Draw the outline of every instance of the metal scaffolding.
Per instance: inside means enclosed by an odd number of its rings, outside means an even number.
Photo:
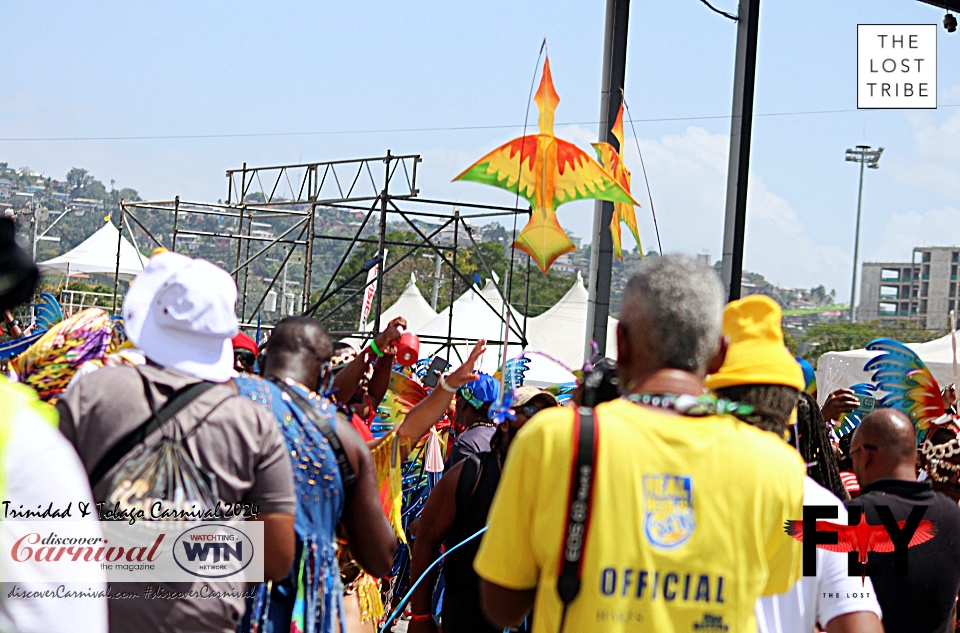
[[[372,331],[338,330],[331,334],[365,339],[380,331],[385,276],[411,255],[427,250],[440,260],[452,276],[470,287],[473,283],[457,265],[457,251],[466,247],[476,254],[488,275],[492,275],[472,234],[469,220],[522,216],[524,223],[530,210],[420,198],[416,181],[420,155],[397,156],[388,151],[383,157],[260,167],[244,166],[226,171],[228,186],[226,201],[215,204],[180,200],[121,202],[120,232],[128,232],[137,248],[137,235],[158,247],[203,257],[202,246],[215,251],[214,262],[230,271],[238,286],[238,316],[242,327],[257,327],[255,320],[273,288],[293,283],[300,286],[299,298],[304,313],[317,314],[322,322],[362,294],[370,284],[376,282]],[[378,266],[376,277],[348,291],[343,291],[360,273],[345,279],[344,269],[360,244],[376,244],[376,260],[383,263],[386,249],[405,246],[411,250]],[[350,236],[325,232],[317,220],[329,208],[364,214]],[[314,247],[323,239],[348,243],[329,275],[317,269]],[[526,347],[526,317],[510,314],[508,340]],[[252,267],[265,261],[280,263],[266,286],[251,283]],[[408,242],[387,239],[388,223],[400,221],[417,239]],[[447,337],[425,337],[423,341],[452,347],[472,341],[453,337],[451,309]],[[293,262],[303,262],[297,278],[291,282],[288,267]],[[511,274],[506,291],[497,286],[505,307],[515,275]],[[450,305],[456,300],[456,283],[450,283]],[[146,227],[148,223],[165,228],[160,235]],[[529,291],[523,302],[523,314],[527,314]],[[496,312],[493,305],[480,294],[480,299]],[[115,302],[120,279],[115,278]],[[505,314],[500,312],[501,324],[508,322]]]

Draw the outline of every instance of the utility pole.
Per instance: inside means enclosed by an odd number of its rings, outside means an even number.
[[[284,263],[282,273],[283,273],[281,285],[281,293],[280,314],[282,318],[291,313],[287,304],[287,276],[288,266]]]
[[[859,145],[854,149],[846,149],[846,161],[860,163],[858,198],[855,233],[855,244],[854,251],[849,316],[851,324],[856,321],[856,293],[860,230],[862,201],[864,166],[873,169],[878,169],[878,162],[884,148],[872,150],[870,146]]]
[[[739,0],[737,44],[728,172],[725,228],[721,269],[722,279],[728,292],[728,300],[740,299],[744,243],[748,179],[753,111],[760,0]]]
[[[32,260],[36,263],[36,256],[38,236],[38,227],[37,206],[36,199],[34,196],[31,200],[32,204],[32,213],[31,217],[32,223],[32,236],[31,240],[32,244]]]
[[[613,216],[614,202],[596,201],[595,206],[588,280],[589,291],[584,360],[589,359],[591,352],[591,340],[595,341],[602,353],[606,348],[613,254],[612,237],[609,228]],[[619,151],[622,149],[610,130],[622,103],[622,91],[624,87],[629,7],[629,0],[607,0],[603,65],[599,141],[609,143]]]
[[[434,257],[435,261],[435,268],[432,293],[432,309],[436,312],[438,304],[438,297],[440,282],[442,260],[441,259],[440,253],[435,253]]]

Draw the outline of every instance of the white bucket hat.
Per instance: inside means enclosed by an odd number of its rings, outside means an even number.
[[[152,361],[206,380],[222,382],[237,375],[233,368],[233,351],[231,339],[238,331],[238,322],[235,313],[237,290],[234,280],[227,272],[209,262],[165,251],[153,256],[143,271],[132,283],[123,303],[124,327],[129,338]]]

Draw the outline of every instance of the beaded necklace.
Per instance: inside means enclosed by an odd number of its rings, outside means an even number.
[[[712,394],[705,394],[700,396],[648,393],[637,393],[623,396],[624,400],[637,404],[656,408],[672,410],[684,416],[699,417],[718,415],[732,415],[743,421],[750,422],[755,413],[754,406],[718,397]]]

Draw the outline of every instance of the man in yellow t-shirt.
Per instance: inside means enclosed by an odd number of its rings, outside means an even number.
[[[565,609],[557,589],[567,529],[572,467],[575,457],[575,410],[556,409],[538,414],[520,432],[508,458],[489,519],[489,527],[475,561],[485,614],[497,626],[516,626],[533,607],[533,633],[648,631],[666,632],[755,631],[754,605],[758,596],[784,592],[801,576],[801,547],[782,538],[783,521],[802,515],[804,465],[798,454],[778,438],[734,419],[736,405],[703,396],[703,376],[721,367],[727,345],[721,334],[722,289],[714,272],[683,256],[670,256],[648,260],[627,284],[617,331],[619,367],[625,398],[595,408],[596,439],[592,489],[577,595]]]

